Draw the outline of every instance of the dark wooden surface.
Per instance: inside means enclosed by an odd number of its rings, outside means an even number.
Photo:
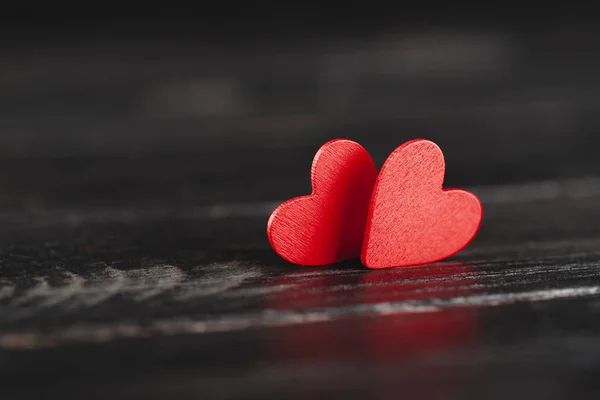
[[[596,179],[471,188],[483,198],[485,215],[480,234],[468,249],[447,261],[420,267],[371,271],[354,262],[323,268],[303,268],[287,264],[270,251],[265,234],[266,219],[275,202],[216,203],[192,206],[176,195],[161,207],[139,195],[129,199],[136,207],[117,202],[103,208],[91,200],[68,206],[57,201],[0,214],[0,379],[3,398],[26,399],[52,395],[64,398],[212,398],[217,399],[308,398],[539,399],[597,398],[600,392],[597,376],[600,371],[600,185]]]
[[[101,30],[89,24],[58,36],[45,29],[29,40],[16,27],[6,36],[0,81],[0,398],[221,399],[597,399],[600,394],[600,179],[591,179],[600,172],[598,28],[578,21],[550,21],[538,16],[517,27],[501,17],[496,24],[464,13],[436,9],[454,24],[418,20],[400,11],[364,30],[349,18],[346,31],[307,34],[306,23],[296,22],[293,34],[261,34],[255,19],[246,16],[248,31],[235,35],[216,22],[204,35],[170,35],[171,27],[153,35],[154,19],[143,33],[127,23],[127,36],[111,23]],[[334,137],[349,137],[366,146],[379,166],[396,145],[419,136],[434,140],[445,150],[448,185],[472,188],[484,202],[484,223],[472,246],[447,261],[422,267],[371,271],[354,262],[323,268],[302,268],[286,264],[269,249],[265,233],[267,217],[278,201],[308,192],[310,160],[320,145]],[[278,27],[294,25],[283,16]],[[355,14],[357,22],[366,14],[361,7]]]

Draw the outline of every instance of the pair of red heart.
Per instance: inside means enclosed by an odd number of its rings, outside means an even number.
[[[442,190],[445,168],[444,158],[441,149],[431,141],[420,139],[410,141],[400,146],[388,157],[379,174],[368,152],[358,143],[344,139],[337,139],[324,144],[315,155],[311,171],[313,191],[311,195],[294,198],[283,203],[272,213],[267,226],[268,238],[274,250],[283,258],[292,263],[309,266],[326,265],[360,256],[364,265],[372,269],[415,265],[438,261],[459,252],[471,241],[479,228],[482,216],[482,208],[477,196],[462,190]]]

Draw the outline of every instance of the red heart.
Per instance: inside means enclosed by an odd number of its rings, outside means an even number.
[[[293,198],[280,205],[272,214],[268,222],[267,231],[268,238],[274,250],[283,258],[292,263],[309,266],[320,266],[358,257],[361,252],[368,210],[373,188],[377,175],[377,170],[368,152],[358,143],[344,139],[337,139],[324,144],[315,155],[311,171],[311,178],[313,191],[311,195]]]
[[[364,265],[374,269],[422,264],[441,260],[458,252],[468,244],[478,231],[482,216],[482,207],[477,197],[469,192],[461,190],[442,190],[445,168],[443,153],[435,143],[420,139],[407,142],[399,147],[388,157],[381,170],[375,184],[365,235],[364,245],[361,258]]]

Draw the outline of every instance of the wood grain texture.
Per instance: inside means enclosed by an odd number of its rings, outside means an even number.
[[[324,144],[316,154],[312,165],[311,176],[313,191],[311,195],[294,198],[285,202],[272,213],[267,226],[267,235],[274,250],[283,258],[292,263],[309,266],[325,265],[358,257],[361,252],[368,209],[373,187],[377,174],[375,166],[368,152],[356,142],[343,139],[337,139]]]
[[[272,252],[263,228],[274,207],[232,207],[222,204],[207,208],[154,207],[142,204],[136,209],[49,209],[37,214],[0,213],[0,382],[4,399],[32,399],[51,397],[66,399],[247,399],[266,398],[289,399],[324,398],[336,399],[397,398],[397,393],[408,393],[419,399],[596,399],[600,393],[600,384],[593,378],[600,367],[600,209],[600,185],[586,180],[520,186],[472,188],[486,207],[486,221],[471,245],[449,260],[424,266],[371,270],[354,261],[310,269],[289,264]]]
[[[370,268],[382,268],[417,265],[441,260],[457,253],[469,243],[478,230],[482,216],[482,207],[476,196],[463,190],[442,190],[445,168],[443,153],[436,144],[428,140],[416,139],[399,146],[386,160],[376,181],[366,227],[364,246],[361,257],[364,264]]]

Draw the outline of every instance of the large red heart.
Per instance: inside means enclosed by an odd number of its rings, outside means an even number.
[[[273,212],[268,222],[267,231],[268,238],[274,250],[283,258],[292,263],[309,266],[326,265],[360,256],[364,237],[365,226],[374,183],[377,176],[377,170],[368,152],[358,143],[344,139],[337,139],[324,144],[315,155],[311,171],[311,178],[313,191],[311,195],[294,198],[283,203]]]
[[[475,235],[479,228],[482,216],[482,207],[477,197],[469,192],[461,190],[442,190],[445,168],[443,153],[435,143],[421,139],[407,142],[396,149],[388,158],[381,169],[374,188],[365,235],[364,245],[361,257],[364,265],[374,269],[415,265],[438,261],[457,253],[467,245]]]

